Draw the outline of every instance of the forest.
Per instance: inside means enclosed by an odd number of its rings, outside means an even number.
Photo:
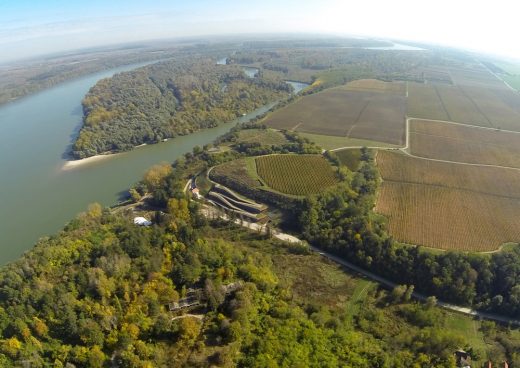
[[[255,109],[288,96],[293,88],[278,77],[264,77],[248,78],[239,66],[216,65],[214,59],[192,54],[171,61],[158,63],[129,72],[120,73],[110,78],[99,81],[89,92],[83,100],[84,124],[74,144],[72,154],[74,158],[79,159],[102,153],[125,151],[142,144],[155,143],[180,135],[188,134],[200,129],[213,127],[232,120]]]
[[[0,269],[0,365],[4,367],[30,366],[35,367],[211,367],[386,367],[457,367],[454,350],[465,348],[474,361],[507,358],[513,368],[519,362],[520,338],[508,329],[490,322],[482,322],[479,332],[497,349],[488,354],[470,343],[465,333],[446,326],[453,317],[436,307],[434,297],[422,304],[410,301],[412,289],[430,290],[441,298],[501,311],[507,308],[517,314],[518,303],[514,300],[519,252],[499,253],[488,258],[476,258],[450,253],[440,256],[426,255],[419,250],[400,247],[384,234],[384,224],[370,213],[378,182],[371,152],[363,149],[360,167],[354,172],[340,165],[332,153],[326,158],[337,165],[342,182],[332,190],[313,196],[291,209],[299,219],[300,230],[309,241],[396,280],[402,280],[403,285],[390,292],[367,286],[309,252],[308,246],[286,244],[226,222],[201,216],[198,202],[187,199],[183,190],[186,180],[206,167],[262,151],[305,151],[311,144],[288,132],[289,143],[279,146],[236,141],[241,129],[266,129],[257,123],[236,128],[218,142],[231,145],[232,149],[216,154],[198,146],[173,164],[155,165],[131,191],[133,200],[138,201],[145,195],[151,207],[153,226],[140,228],[132,222],[132,214],[94,204],[67,224],[58,234],[45,238],[18,260]],[[172,311],[170,306],[188,297],[195,298],[201,303],[185,315]],[[356,291],[362,287],[367,294],[356,303]],[[325,278],[313,277],[317,269],[327,273]],[[333,290],[345,282],[345,291]]]

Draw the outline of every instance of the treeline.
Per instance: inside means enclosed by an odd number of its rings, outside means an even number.
[[[520,247],[516,246],[509,251],[498,252],[491,255],[467,254],[460,252],[447,252],[436,254],[423,250],[419,247],[410,247],[397,244],[387,233],[383,219],[372,212],[379,180],[378,174],[371,153],[365,150],[362,156],[362,165],[352,177],[340,187],[309,199],[305,203],[299,222],[302,233],[308,241],[395,282],[399,284],[414,284],[416,290],[427,295],[433,295],[443,300],[457,304],[471,306],[477,309],[520,318]]]
[[[117,75],[100,81],[90,90],[83,101],[84,124],[73,147],[73,156],[78,159],[106,152],[116,152],[128,150],[143,143],[156,143],[168,138],[188,134],[199,129],[213,127],[233,119],[257,108],[287,96],[291,91],[291,87],[279,78],[248,78],[239,66],[216,65],[213,59],[200,58],[192,55],[169,62],[164,62]]]
[[[279,75],[285,79],[301,81],[314,84],[307,92],[314,90],[320,90],[345,83],[359,78],[376,78],[386,80],[405,80],[422,81],[420,71],[425,67],[438,64],[442,58],[438,55],[430,52],[419,52],[376,50],[370,50],[359,48],[348,48],[338,46],[334,47],[285,48],[249,50],[245,49],[239,50],[227,59],[229,64],[250,64],[261,67],[264,75]]]
[[[41,60],[34,62],[24,62],[21,67],[18,63],[15,68],[8,68],[0,73],[0,105],[39,91],[49,88],[69,80],[104,70],[115,68],[120,66],[157,60],[174,56],[180,52],[179,47],[169,47],[168,49],[142,48],[128,50],[124,49],[112,50],[103,52],[83,53]]]

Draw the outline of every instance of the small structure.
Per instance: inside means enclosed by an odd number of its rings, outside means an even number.
[[[471,360],[470,354],[460,348],[459,350],[455,351],[454,355],[455,355],[457,366],[465,368],[471,368],[470,364]]]
[[[169,311],[174,312],[188,308],[198,306],[201,304],[199,295],[198,294],[202,292],[202,289],[188,289],[185,297],[181,299],[177,302],[172,302],[168,304]]]
[[[202,199],[203,197],[200,193],[199,189],[195,187],[191,191],[193,195],[196,199]]]
[[[152,225],[152,222],[143,217],[135,217],[134,220],[134,224],[140,226],[148,226]]]

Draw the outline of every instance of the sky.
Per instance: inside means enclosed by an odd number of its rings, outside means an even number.
[[[517,39],[518,30],[516,26],[520,4],[513,0],[414,0],[264,0],[260,1],[216,0],[146,0],[0,0],[0,63],[44,54],[90,47],[147,40],[212,35],[225,35],[255,33],[299,33],[328,34],[340,36],[350,35],[426,42],[457,47],[520,59],[520,43]]]

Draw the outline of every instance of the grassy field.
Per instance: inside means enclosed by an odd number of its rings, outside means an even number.
[[[374,147],[397,148],[401,146],[395,145],[376,141],[360,139],[326,135],[305,133],[299,132],[299,136],[306,138],[310,140],[318,145],[324,149],[329,150],[333,150],[346,147]]]
[[[410,125],[410,152],[414,155],[422,157],[461,162],[494,165],[520,168],[520,134],[490,130],[422,120],[411,120]]]
[[[238,142],[255,143],[259,143],[263,145],[281,145],[288,142],[284,134],[278,131],[271,129],[243,129],[238,132]]]
[[[347,167],[352,171],[356,171],[359,167],[361,155],[361,150],[359,149],[347,149],[343,150],[337,151],[334,152],[338,158],[341,164]]]
[[[263,181],[271,188],[279,192],[287,194],[300,196],[317,193],[337,183],[335,174],[327,160],[320,155],[270,155],[268,156],[261,156],[256,158],[256,166],[258,174]]]
[[[258,178],[255,174],[256,174],[256,170],[252,170],[252,165],[254,165],[254,158],[246,158],[231,161],[217,166],[213,168],[213,174],[218,177],[219,176],[225,176],[243,185],[254,188],[262,185]]]
[[[402,154],[382,151],[377,154],[377,162],[383,181],[375,211],[388,217],[388,231],[399,241],[409,244],[416,244],[446,250],[477,251],[490,251],[498,249],[502,243],[520,240],[520,173],[514,170],[468,166],[430,161],[408,157]]]
[[[293,103],[267,116],[263,121],[267,125],[274,128],[316,134],[371,140],[400,145],[404,143],[405,135],[405,97],[392,93],[357,91],[347,90],[345,86],[326,90],[316,94],[305,96]]]

